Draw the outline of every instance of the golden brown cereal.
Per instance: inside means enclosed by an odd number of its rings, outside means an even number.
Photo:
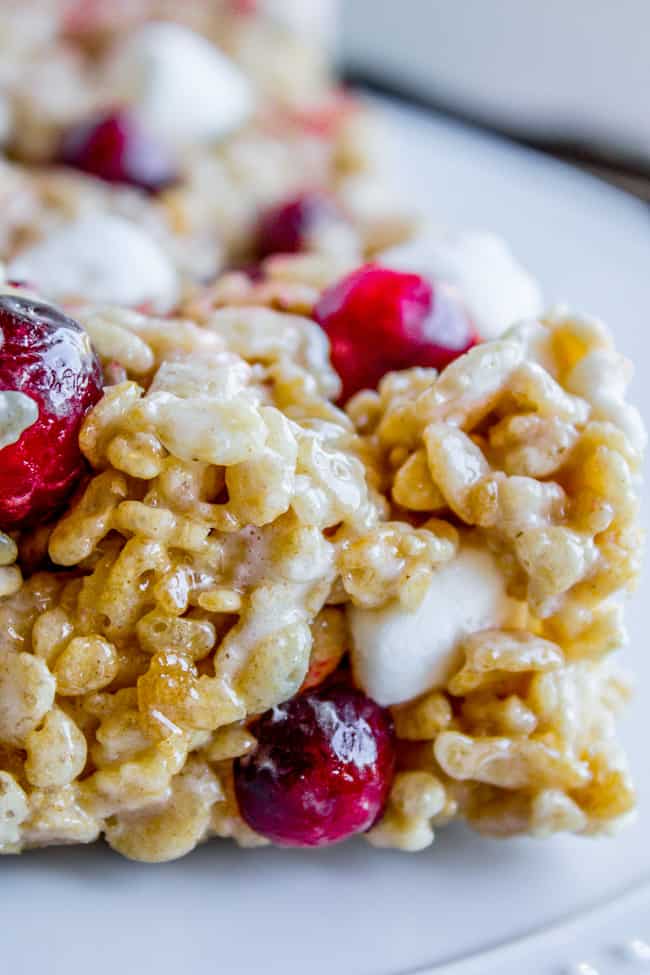
[[[0,741],[10,745],[24,746],[29,735],[39,724],[54,705],[56,682],[44,661],[26,652],[9,654],[0,659]]]
[[[64,696],[77,696],[101,689],[111,683],[118,673],[118,657],[114,647],[106,641],[98,637],[77,637],[72,639],[56,660],[54,667],[58,693]]]
[[[174,778],[168,799],[149,810],[114,815],[109,821],[106,832],[106,839],[113,848],[127,857],[147,862],[160,862],[178,858],[191,851],[208,833],[211,820],[211,810],[215,803],[224,797],[219,781],[206,763],[191,758],[180,774]]]
[[[18,551],[15,541],[11,537],[0,531],[0,566],[9,566],[17,559]]]
[[[250,753],[255,749],[257,742],[251,733],[242,724],[234,724],[220,729],[213,735],[210,743],[205,749],[203,753],[208,761],[212,763],[217,763],[240,757]]]
[[[87,755],[87,742],[82,732],[63,711],[52,710],[46,715],[42,727],[31,732],[27,737],[25,745],[27,756],[25,764],[25,773],[31,785],[43,788],[49,788],[66,785],[74,781],[84,769]]]
[[[448,697],[441,691],[433,691],[423,697],[406,705],[393,709],[393,716],[397,735],[399,739],[410,741],[422,741],[433,740],[439,733],[450,725],[453,717],[451,703]]]
[[[351,544],[344,543],[339,561],[343,584],[350,597],[356,604],[368,607],[376,607],[384,604],[395,595],[406,605],[412,608],[417,607],[429,583],[433,567],[454,557],[457,546],[457,536],[454,530],[438,533],[433,523],[430,530],[416,530],[407,524],[388,521]]]
[[[11,774],[0,770],[0,852],[13,852],[20,848],[21,832],[22,823],[27,819],[29,809],[27,796]]]
[[[423,686],[420,696],[393,709],[397,740],[398,769],[385,813],[367,836],[371,844],[417,851],[432,842],[434,830],[458,815],[489,835],[607,832],[632,810],[634,794],[614,726],[629,689],[610,654],[624,642],[621,609],[613,595],[632,584],[638,572],[637,484],[643,445],[635,413],[617,392],[602,393],[605,365],[622,370],[604,329],[558,316],[514,330],[503,340],[474,349],[443,372],[415,369],[385,376],[377,392],[360,392],[343,412],[332,403],[339,390],[322,332],[301,315],[243,303],[221,308],[215,290],[181,321],[109,309],[86,309],[106,353],[121,363],[126,379],[110,387],[85,422],[80,440],[91,474],[49,535],[49,556],[56,568],[17,581],[0,600],[0,848],[3,853],[52,842],[90,842],[101,834],[125,856],[154,862],[180,856],[211,835],[234,838],[243,845],[262,844],[238,813],[233,787],[233,762],[257,747],[247,725],[253,717],[332,675],[346,676],[347,607],[417,609],[436,569],[456,558],[461,539],[493,553],[517,607],[508,626],[464,634],[456,646],[460,663],[445,686]],[[321,288],[328,274],[326,259],[273,263],[273,273]],[[22,537],[0,536],[3,569],[16,573]]]
[[[388,807],[381,820],[368,834],[368,840],[375,847],[392,847],[409,852],[416,852],[430,846],[434,836],[431,821],[444,810],[447,798],[444,786],[433,774],[425,771],[402,771],[396,775],[390,797]]]
[[[512,330],[501,342],[473,350],[424,387],[417,374],[393,384],[384,378],[378,393],[360,393],[347,408],[361,432],[371,440],[374,477],[401,507],[446,518],[452,512],[475,530],[498,557],[512,593],[527,603],[521,631],[476,633],[465,640],[465,666],[450,680],[447,697],[442,689],[394,710],[399,737],[434,742],[434,762],[420,758],[418,768],[443,771],[454,787],[461,811],[479,830],[501,835],[517,832],[600,832],[629,811],[633,800],[623,757],[614,737],[613,721],[620,704],[617,668],[601,659],[624,642],[620,605],[607,600],[638,574],[637,495],[633,487],[645,438],[637,414],[624,400],[625,372],[606,331],[596,323],[556,316]],[[595,791],[603,807],[591,801]]]

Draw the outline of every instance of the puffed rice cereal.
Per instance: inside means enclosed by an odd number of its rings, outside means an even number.
[[[559,311],[511,330],[500,340],[478,345],[442,371],[397,372],[351,400],[345,412],[333,404],[339,388],[322,331],[306,316],[251,304],[227,307],[211,293],[194,319],[159,319],[106,306],[75,309],[106,367],[118,362],[122,374],[87,415],[78,438],[90,471],[67,509],[43,530],[29,526],[1,535],[4,569],[26,572],[2,596],[0,687],[1,847],[5,853],[48,843],[91,841],[101,834],[119,853],[153,861],[180,856],[211,835],[230,836],[245,844],[262,842],[238,811],[232,771],[257,748],[254,717],[345,673],[349,653],[353,675],[365,690],[378,685],[394,719],[397,769],[387,806],[367,837],[375,845],[417,850],[431,843],[434,828],[459,815],[487,834],[601,832],[615,826],[634,807],[634,791],[615,732],[615,716],[630,691],[611,654],[624,639],[617,593],[633,584],[638,568],[637,481],[644,440],[637,414],[620,396],[603,392],[624,368],[603,325]],[[419,653],[412,627],[469,545],[484,552],[504,582],[508,614],[455,637],[446,677],[401,700],[400,681],[376,672],[387,666],[407,671]],[[387,665],[381,647],[393,627],[405,635]],[[445,627],[430,614],[422,625]]]

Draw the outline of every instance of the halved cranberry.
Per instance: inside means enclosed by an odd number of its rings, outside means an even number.
[[[257,235],[257,256],[262,258],[277,254],[295,254],[309,249],[310,241],[328,224],[341,222],[343,218],[335,202],[325,194],[313,191],[304,193],[273,207],[260,217]]]
[[[68,131],[63,138],[60,151],[60,162],[108,182],[132,185],[149,193],[155,193],[175,183],[178,177],[176,165],[166,146],[144,128],[140,121],[131,113],[126,110],[118,110],[80,123]]]
[[[251,726],[258,743],[257,751],[237,761],[235,768],[235,787],[241,814],[252,829],[279,845],[309,847],[332,844],[369,829],[383,812],[392,781],[395,761],[393,726],[389,713],[359,691],[338,685],[302,695],[266,713]]]
[[[14,432],[19,438],[0,449],[0,529],[12,528],[24,522],[46,517],[54,511],[70,492],[83,469],[83,460],[79,447],[78,436],[83,417],[102,395],[102,377],[100,365],[86,333],[73,321],[52,306],[17,295],[0,295],[0,391],[23,394],[10,400],[22,405],[28,425],[20,431],[21,423]],[[29,423],[30,401],[35,404],[34,419]],[[10,427],[4,435],[13,435]]]
[[[441,369],[478,342],[477,333],[456,291],[444,283],[433,284],[419,275],[399,272],[375,265],[364,265],[325,291],[315,309],[314,317],[330,338],[332,363],[343,381],[343,401],[362,388],[375,388],[386,372],[417,366]]]

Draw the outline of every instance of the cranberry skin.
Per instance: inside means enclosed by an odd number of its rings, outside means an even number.
[[[331,360],[343,383],[343,402],[362,388],[375,388],[387,372],[418,366],[442,369],[478,342],[477,333],[455,290],[444,283],[433,284],[419,275],[400,272],[374,265],[364,265],[324,292],[314,311],[314,317],[328,335],[331,347]]]
[[[382,813],[387,800],[394,772],[395,755],[393,726],[389,713],[359,691],[345,687],[332,686],[316,692],[304,694],[266,713],[252,725],[251,730],[259,744],[255,752],[237,761],[235,767],[235,788],[241,814],[251,828],[279,846],[314,847],[332,844],[369,829]]]
[[[38,405],[38,419],[23,431],[18,441],[0,450],[0,529],[7,529],[46,518],[55,511],[72,489],[83,470],[83,461],[78,442],[79,430],[85,414],[102,396],[102,377],[100,365],[86,333],[73,321],[52,306],[17,295],[2,295],[0,301],[0,390],[22,392]]]
[[[68,131],[63,138],[59,155],[61,162],[108,182],[127,184],[138,188],[148,193],[156,193],[177,182],[178,174],[175,163],[165,146],[142,126],[138,119],[126,110],[118,110],[80,123]]]
[[[258,0],[230,0],[230,8],[233,13],[242,16],[254,16],[258,11]]]
[[[317,233],[319,227],[331,222],[339,222],[343,219],[339,209],[333,200],[323,193],[307,192],[283,202],[264,213],[260,219],[257,234],[257,254],[260,259],[276,254],[293,254],[308,250],[310,237]]]

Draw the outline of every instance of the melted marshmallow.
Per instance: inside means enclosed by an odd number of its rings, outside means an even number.
[[[506,594],[504,580],[492,555],[485,550],[465,545],[456,557],[436,570],[429,588],[420,606],[412,613],[395,601],[380,611],[348,606],[348,618],[352,640],[351,659],[356,680],[367,694],[383,706],[398,704],[412,699],[435,687],[444,685],[459,666],[458,644],[466,635],[488,628],[503,625],[511,614],[513,603]]]
[[[380,256],[381,263],[396,269],[414,272],[435,280],[443,280],[458,287],[482,338],[487,339],[494,338],[519,320],[536,317],[542,310],[542,299],[540,289],[533,278],[514,258],[502,238],[489,233],[476,231],[464,232],[441,231],[430,228],[413,240],[385,251]]]
[[[37,421],[39,413],[37,403],[24,393],[17,391],[4,391],[0,392],[0,450],[18,441],[24,431]]]
[[[592,418],[612,422],[623,431],[633,448],[641,453],[645,449],[647,438],[644,422],[637,408],[627,402],[625,398],[632,371],[631,363],[611,349],[593,349],[578,362],[567,378],[566,383],[568,389],[573,393],[583,397],[592,404]]]
[[[192,143],[216,140],[241,126],[254,110],[254,100],[251,85],[243,73],[208,41],[182,25],[166,22],[154,22],[141,27],[120,47],[107,66],[108,75],[125,95],[134,110],[148,127],[170,143]]]
[[[133,223],[120,217],[105,214],[86,217],[58,229],[14,258],[9,267],[9,278],[30,281],[43,294],[53,299],[83,298],[93,302],[132,305],[150,302],[156,310],[166,311],[176,303],[178,292],[177,276],[171,261],[152,238]]]

